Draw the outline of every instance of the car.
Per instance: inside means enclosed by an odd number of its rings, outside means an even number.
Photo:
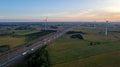
[[[35,49],[32,48],[31,50],[33,51]]]
[[[23,52],[22,55],[26,55],[27,53],[28,52]]]

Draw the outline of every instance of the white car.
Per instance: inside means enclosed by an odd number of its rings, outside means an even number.
[[[22,55],[26,55],[27,53],[28,52],[24,52],[23,54],[22,52]]]
[[[32,48],[31,50],[33,51],[35,49]]]

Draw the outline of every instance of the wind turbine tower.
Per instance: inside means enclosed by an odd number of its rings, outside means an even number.
[[[106,21],[105,33],[106,36],[108,36],[108,21]]]
[[[47,29],[47,23],[48,17],[46,17],[45,20],[45,32]]]
[[[94,21],[94,30],[96,27],[96,21]]]

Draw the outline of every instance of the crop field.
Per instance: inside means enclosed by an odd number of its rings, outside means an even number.
[[[94,56],[89,56],[91,57],[81,59],[75,60],[68,62],[60,64],[58,64],[51,67],[120,67],[120,63],[119,65],[120,61],[120,57],[119,59],[120,55],[120,51],[113,51],[113,52],[102,54]]]
[[[1,35],[0,36],[0,53],[8,50],[18,46],[21,45],[25,44],[26,45],[31,45],[26,43],[32,42],[31,43],[34,41],[38,41],[36,40],[41,37],[51,33],[56,31],[47,30],[47,31],[32,30],[13,30],[15,31],[11,33],[11,31],[5,31],[7,32]]]
[[[118,32],[109,32],[108,35],[109,36],[106,36],[102,33],[100,32],[104,32],[104,29],[100,28],[101,29],[96,29],[84,27],[80,27],[82,28],[76,28],[72,31],[82,32],[83,33],[78,33],[66,34],[49,45],[46,49],[48,50],[50,59],[51,67],[118,67],[120,66],[119,62],[120,64],[120,41],[119,43],[120,39],[120,35],[119,37],[120,33]],[[84,39],[72,38],[71,37],[72,35],[76,35],[74,34],[81,34],[83,38]],[[114,31],[117,29],[112,29],[110,31]]]
[[[13,48],[13,47],[17,47],[16,46],[24,44],[26,41],[26,39],[24,35],[32,34],[33,33],[37,33],[39,31],[31,31],[21,30],[17,30],[16,29],[15,34],[11,34],[2,36],[0,36],[0,46],[4,45],[8,45]],[[9,33],[9,32],[8,31],[8,33]],[[16,36],[13,36],[14,35]],[[18,36],[20,37],[17,37]]]
[[[36,31],[24,30],[20,31],[22,30],[16,30],[15,33],[15,35],[22,35],[20,36],[25,35],[26,35],[39,32],[41,31],[35,30]]]
[[[5,45],[9,45],[11,48],[12,46],[12,48],[25,43],[25,38],[23,37],[18,37],[20,38],[16,37],[6,36],[0,36],[0,46]]]

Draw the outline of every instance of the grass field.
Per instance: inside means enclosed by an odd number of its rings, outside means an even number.
[[[12,36],[12,34],[4,36],[0,36],[0,46],[5,45],[9,45],[11,49],[12,48],[26,43],[26,39],[25,35],[28,35],[34,33],[41,32],[39,31],[38,31],[34,30],[36,31],[24,30],[15,30],[14,33],[15,31],[14,35],[16,36]],[[18,36],[20,37],[17,37]]]
[[[35,31],[25,30],[20,31],[22,30],[16,30],[15,33],[15,35],[26,35],[34,33],[41,32],[36,30]]]
[[[26,43],[26,39],[24,35],[32,34],[33,33],[37,33],[39,31],[35,31],[25,30],[15,30],[14,32],[16,33],[13,35],[19,36],[21,37],[13,37],[12,34],[4,36],[0,36],[0,46],[4,45],[8,45],[12,48]]]
[[[17,37],[5,36],[0,36],[0,46],[4,45],[8,45],[12,48],[25,43],[25,38],[23,37]]]
[[[76,60],[68,62],[62,64],[58,64],[51,67],[120,67],[120,51],[115,51],[113,52],[107,53],[99,55],[93,56],[89,56],[91,57]]]
[[[98,30],[96,30],[88,28],[77,28],[74,30],[79,31],[81,31],[85,33],[87,33],[82,35],[84,38],[84,40],[74,39],[73,39],[69,37],[73,34],[67,34],[58,39],[46,48],[49,52],[51,64],[51,67],[115,67],[115,65],[116,65],[120,66],[120,57],[119,59],[120,55],[120,42],[119,42],[120,40],[119,33],[108,33],[110,34],[106,37],[105,35],[98,33],[102,31],[102,29]],[[90,42],[99,42],[99,44],[94,45],[90,45]]]
[[[27,45],[26,43],[30,43],[28,42],[32,43],[36,42],[38,38],[45,36],[54,32],[56,31],[49,30],[45,31],[33,30],[14,30],[14,32],[12,33],[9,32],[13,32],[12,31],[8,32],[3,35],[0,35],[0,52],[3,52],[15,47],[19,46],[20,45],[26,44]],[[6,34],[8,33],[10,33],[10,34]],[[27,44],[30,45],[32,44]]]

